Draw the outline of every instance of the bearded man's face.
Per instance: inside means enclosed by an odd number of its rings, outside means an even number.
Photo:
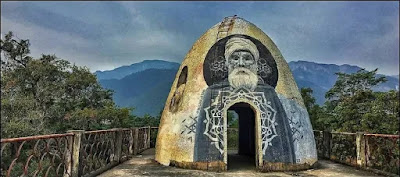
[[[253,56],[250,52],[242,50],[238,51],[234,51],[228,58],[227,60],[228,70],[228,80],[232,87],[236,88],[243,87],[252,90],[254,90],[257,85],[258,80],[257,71],[257,63]]]

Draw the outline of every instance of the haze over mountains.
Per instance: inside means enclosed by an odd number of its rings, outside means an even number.
[[[162,110],[180,64],[161,60],[146,60],[127,66],[122,66],[110,71],[96,71],[95,73],[100,83],[103,87],[114,91],[113,98],[117,105],[124,107],[135,107],[134,114],[142,117],[145,113],[155,116]],[[337,72],[353,73],[362,68],[357,66],[347,65],[324,64],[305,61],[291,61],[289,65],[299,88],[306,87],[312,88],[314,92],[313,94],[318,104],[323,104],[325,100],[324,95],[334,84],[337,78],[335,74]],[[398,75],[396,76],[386,76],[388,81],[372,89],[378,91],[387,91],[399,88],[399,84]]]
[[[170,62],[162,60],[145,60],[139,63],[135,63],[128,66],[123,66],[107,71],[97,71],[93,74],[97,75],[98,80],[113,79],[121,79],[126,76],[131,75],[129,74],[140,72],[149,69],[166,69],[177,68],[181,65],[180,64],[172,62]]]

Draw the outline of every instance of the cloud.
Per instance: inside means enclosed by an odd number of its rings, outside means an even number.
[[[84,38],[78,36],[74,36],[69,34],[55,31],[40,27],[34,24],[26,23],[18,23],[5,18],[1,18],[2,24],[2,32],[13,31],[16,36],[21,39],[29,39],[31,44],[30,48],[31,54],[35,57],[40,57],[41,54],[55,54],[60,58],[66,59],[73,63],[89,66],[92,61],[92,57],[98,57],[93,49],[93,44]]]
[[[381,73],[390,74],[398,74],[399,42],[398,3],[394,2],[2,2],[1,29],[3,34],[9,30],[13,31],[21,38],[30,39],[32,44],[32,53],[36,55],[43,53],[54,53],[79,65],[87,65],[92,71],[99,70],[112,69],[119,66],[139,62],[145,59],[163,59],[180,63],[193,44],[205,31],[225,17],[235,14],[253,23],[259,27],[271,37],[283,54],[287,61],[304,60],[326,63],[343,64],[355,64],[368,69],[379,67]]]

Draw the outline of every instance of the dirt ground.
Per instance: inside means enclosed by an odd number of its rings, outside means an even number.
[[[325,160],[319,160],[316,168],[299,172],[279,172],[263,173],[255,171],[255,166],[252,165],[253,159],[246,157],[235,155],[230,155],[228,158],[228,171],[224,172],[212,172],[197,170],[190,170],[173,167],[163,166],[154,161],[154,149],[150,149],[137,156],[99,175],[101,177],[120,177],[143,176],[157,176],[161,177],[172,176],[189,176],[196,177],[194,176],[209,177],[233,177],[237,176],[244,177],[257,177],[261,176],[280,177],[289,177],[293,176],[308,177],[354,177],[379,176],[379,175],[369,172],[357,169],[356,168],[340,164]]]

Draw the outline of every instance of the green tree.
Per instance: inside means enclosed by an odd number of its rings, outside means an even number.
[[[1,69],[3,70],[7,70],[12,69],[18,66],[20,66],[25,67],[30,60],[32,60],[32,58],[28,55],[30,52],[29,47],[30,45],[29,40],[21,40],[17,41],[16,39],[13,39],[14,36],[12,32],[8,32],[0,43],[1,45],[0,49],[3,53],[3,55],[1,61]]]
[[[228,127],[233,128],[238,128],[239,126],[239,121],[238,117],[235,116],[236,112],[235,114],[235,111],[231,110],[229,110],[228,109],[227,114]]]
[[[391,134],[399,134],[399,91],[392,90],[388,92],[373,92],[373,99],[365,105],[369,108],[369,112],[365,112],[362,116],[361,125],[362,132],[363,131],[374,133]]]
[[[150,114],[145,114],[143,117],[131,116],[131,122],[133,127],[141,127],[145,126],[158,127],[160,123],[160,118],[159,116],[155,117],[148,115]]]
[[[332,109],[336,107],[339,102],[343,102],[344,100],[354,96],[358,93],[372,91],[371,88],[372,87],[388,80],[384,76],[376,78],[376,74],[378,69],[371,71],[366,71],[365,69],[361,69],[355,73],[349,74],[339,72],[335,74],[339,76],[335,83],[333,87],[325,94],[325,98],[328,99],[330,105]]]
[[[101,87],[97,81],[96,76],[90,72],[88,68],[71,65],[68,61],[57,58],[55,55],[42,55],[39,59],[34,59],[29,56],[29,40],[17,40],[13,38],[13,34],[11,32],[6,35],[4,40],[1,40],[2,65],[1,76],[1,115],[2,133],[3,137],[12,137],[25,136],[49,133],[62,133],[69,129],[81,129],[88,130],[127,126],[131,125],[130,120],[130,112],[132,109],[116,107],[112,99],[112,92]]]
[[[327,120],[329,116],[326,112],[325,107],[322,107],[317,104],[315,104],[315,99],[312,95],[313,91],[311,88],[301,88],[300,92],[301,94],[311,122],[313,129],[318,130],[329,130],[330,128],[327,124],[326,120]]]
[[[333,87],[326,94],[327,102],[325,103],[325,107],[328,113],[325,124],[329,125],[331,130],[351,132],[364,131],[375,133],[394,133],[398,132],[399,115],[398,104],[398,91],[382,92],[373,92],[371,88],[381,83],[386,81],[386,77],[376,77],[377,69],[370,71],[362,70],[352,74],[337,73],[338,79]]]
[[[317,130],[338,131],[351,132],[364,131],[372,133],[398,134],[399,116],[399,92],[394,90],[387,92],[373,92],[371,88],[374,86],[386,81],[386,78],[382,77],[376,77],[377,69],[370,71],[362,70],[352,74],[338,73],[337,72],[338,78],[335,84],[326,94],[327,100],[323,106],[315,105],[315,100],[312,95],[313,91],[309,88],[301,88],[301,94],[310,117],[313,128]]]
[[[310,114],[311,109],[315,106],[315,99],[312,95],[313,91],[311,88],[307,87],[305,88],[301,88],[300,92],[307,110]]]

